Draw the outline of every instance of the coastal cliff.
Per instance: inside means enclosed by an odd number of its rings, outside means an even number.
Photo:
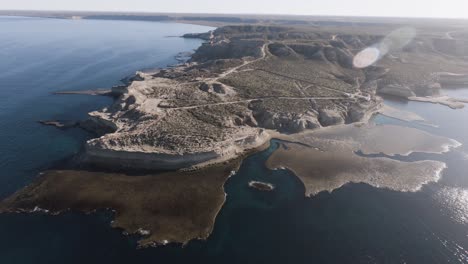
[[[332,28],[315,28],[246,25],[223,27],[209,33],[187,35],[186,37],[201,37],[207,40],[195,53],[187,63],[149,73],[138,72],[134,77],[126,78],[126,85],[115,87],[110,91],[118,98],[110,107],[90,113],[89,120],[68,125],[84,127],[101,135],[86,142],[84,162],[100,167],[105,170],[53,170],[45,172],[30,185],[0,202],[0,212],[44,212],[55,214],[70,210],[89,213],[99,209],[115,211],[112,227],[123,229],[125,234],[140,234],[139,246],[143,247],[171,243],[186,243],[193,239],[206,239],[212,232],[216,218],[226,200],[224,184],[239,168],[242,158],[268,144],[272,137],[286,141],[268,158],[267,167],[273,169],[289,168],[304,183],[305,195],[314,195],[323,191],[331,191],[351,182],[359,182],[399,191],[419,191],[424,184],[438,181],[446,163],[432,161],[406,162],[372,155],[408,155],[412,152],[442,153],[459,146],[458,142],[410,129],[393,126],[370,126],[366,123],[377,111],[407,121],[422,120],[419,116],[387,107],[382,108],[383,103],[378,94],[390,94],[411,100],[445,103],[454,108],[463,107],[463,103],[446,97],[436,97],[444,83],[464,83],[463,73],[468,67],[466,61],[455,59],[432,49],[431,36],[419,36],[399,47],[388,49],[388,53],[373,57],[364,53],[372,46],[371,52],[389,41],[379,31],[365,34]],[[275,185],[254,181],[243,186],[272,192]],[[42,121],[45,125],[69,126],[62,122]],[[155,174],[154,170],[173,170]]]
[[[468,69],[468,65],[462,60],[448,59],[432,49],[434,43],[441,44],[425,36],[416,36],[411,29],[397,29],[386,35],[335,34],[295,27],[252,25],[223,26],[211,32],[184,35],[188,38],[198,37],[207,41],[195,51],[188,63],[150,73],[138,72],[127,84],[111,91],[121,95],[111,107],[90,113],[92,124],[108,134],[86,142],[86,161],[94,165],[143,169],[178,169],[234,159],[246,151],[262,146],[270,139],[269,130],[289,134],[331,126],[366,121],[381,108],[383,100],[377,95],[389,95],[415,101],[439,103],[455,108],[464,107],[464,101],[439,96],[442,85],[466,84],[466,74],[456,73]],[[369,60],[369,47],[374,47],[381,54],[374,60]]]
[[[126,86],[112,92],[121,94],[113,105],[103,110],[90,113],[91,120],[99,127],[105,127],[112,132],[86,142],[85,161],[97,166],[145,169],[178,169],[219,162],[233,159],[246,152],[264,145],[271,139],[268,130],[276,130],[282,133],[297,133],[306,130],[366,120],[380,108],[381,100],[375,96],[376,90],[369,85],[364,70],[352,67],[353,52],[351,44],[326,34],[319,36],[315,33],[298,31],[292,28],[275,26],[227,26],[208,33],[186,35],[191,38],[198,36],[207,40],[193,55],[189,62],[170,68],[150,73],[139,72]],[[297,38],[303,40],[302,44],[295,44]]]

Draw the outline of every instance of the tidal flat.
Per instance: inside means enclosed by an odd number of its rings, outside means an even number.
[[[306,189],[306,196],[312,196],[324,191],[331,192],[348,183],[365,183],[375,187],[404,192],[414,192],[420,190],[424,184],[440,180],[442,170],[446,168],[446,163],[438,161],[425,160],[410,162],[405,162],[390,158],[390,156],[400,155],[404,156],[414,152],[427,153],[442,153],[461,145],[456,141],[448,138],[437,136],[412,128],[387,125],[363,125],[347,125],[306,133],[280,137],[287,141],[270,156],[266,163],[267,167],[271,169],[289,169],[302,181]],[[373,157],[377,154],[383,155],[385,157]]]
[[[290,135],[275,135],[276,138],[288,141],[302,143],[311,146],[315,146],[319,148],[326,148],[327,141],[340,141],[349,146],[350,152],[355,151],[359,151],[365,155],[380,154],[391,156],[399,155],[406,156],[415,152],[440,154],[461,146],[461,143],[453,139],[428,133],[419,129],[395,125],[379,125],[360,123],[324,128],[323,129]]]

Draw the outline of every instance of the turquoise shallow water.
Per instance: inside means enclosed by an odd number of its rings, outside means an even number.
[[[464,147],[445,155],[431,155],[415,154],[400,159],[407,160],[435,159],[447,162],[449,167],[439,182],[427,185],[418,193],[403,193],[374,188],[364,184],[349,184],[331,193],[322,193],[312,198],[305,198],[303,184],[293,175],[285,170],[271,171],[264,167],[264,162],[278,144],[275,140],[270,148],[245,160],[240,171],[226,183],[227,201],[216,221],[214,232],[207,241],[193,241],[183,248],[176,244],[154,249],[136,250],[135,238],[122,236],[120,231],[109,228],[111,215],[105,212],[89,215],[84,215],[71,212],[58,216],[35,214],[0,215],[0,263],[243,263],[468,263],[468,202],[463,195],[468,188],[467,165]],[[124,21],[81,21],[0,17],[0,196],[4,197],[30,182],[40,170],[78,151],[82,143],[89,135],[80,130],[63,131],[37,124],[38,119],[72,119],[84,117],[87,112],[107,105],[112,102],[106,97],[78,96],[52,96],[51,91],[102,88],[117,84],[118,80],[141,68],[163,66],[174,63],[173,55],[196,48],[201,41],[164,37],[189,32],[208,31],[206,27],[183,25]],[[387,101],[392,105],[416,112],[440,127],[420,126],[378,116],[374,122],[414,126],[436,134],[448,136],[468,144],[467,110],[453,110],[441,106],[411,102]],[[257,192],[247,187],[249,180],[269,181],[278,188],[272,193]],[[466,93],[464,89],[450,93]]]

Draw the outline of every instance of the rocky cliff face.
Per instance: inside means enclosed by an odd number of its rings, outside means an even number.
[[[228,160],[241,154],[246,150],[258,147],[263,144],[269,139],[268,134],[255,124],[249,109],[235,104],[223,104],[219,97],[226,94],[216,95],[202,89],[199,85],[191,83],[183,84],[171,79],[155,77],[151,75],[140,74],[142,79],[131,83],[113,106],[103,110],[90,113],[92,122],[113,132],[86,142],[86,161],[96,165],[127,168],[152,169],[176,169],[191,166],[212,160]]]
[[[91,113],[93,124],[112,132],[87,142],[87,160],[98,165],[151,169],[175,169],[232,159],[249,149],[257,148],[270,140],[269,129],[285,133],[296,133],[313,129],[368,120],[382,104],[376,93],[395,95],[406,98],[424,94],[435,94],[440,88],[439,81],[466,80],[464,76],[441,75],[435,66],[424,66],[437,59],[432,53],[421,55],[426,48],[418,49],[418,45],[392,52],[366,68],[355,67],[354,60],[359,51],[380,40],[380,36],[339,35],[282,27],[252,26],[229,26],[202,36],[209,41],[198,49],[189,62],[176,67],[149,74],[140,73],[126,86],[114,90],[122,94],[110,108]],[[414,68],[409,59],[421,61],[426,60],[422,68]]]

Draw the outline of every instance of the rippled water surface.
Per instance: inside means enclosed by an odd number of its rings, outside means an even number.
[[[200,40],[166,37],[181,35],[188,32],[205,32],[211,28],[191,25],[161,23],[50,19],[13,17],[0,17],[0,197],[7,195],[30,181],[41,168],[48,167],[51,163],[77,152],[88,135],[79,130],[61,131],[51,127],[45,127],[37,123],[38,120],[57,119],[84,119],[88,112],[102,108],[112,102],[110,98],[79,95],[52,95],[51,92],[65,90],[83,90],[109,87],[119,84],[119,80],[143,68],[162,67],[175,63],[174,56],[181,51],[191,51],[201,44]]]

